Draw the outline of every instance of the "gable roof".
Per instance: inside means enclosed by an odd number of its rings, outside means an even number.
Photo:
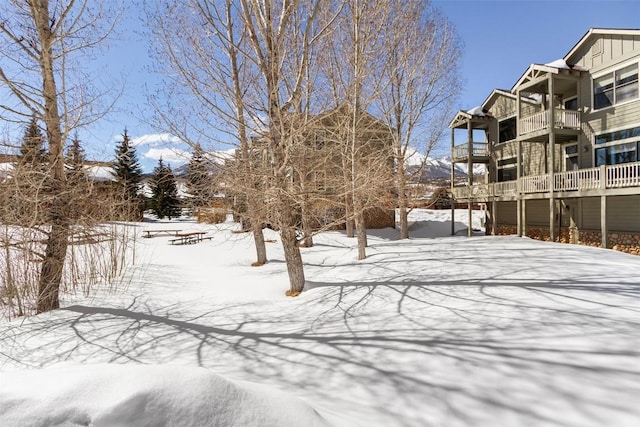
[[[640,36],[640,29],[625,29],[603,28],[590,28],[583,36],[574,46],[563,58],[566,61],[580,49],[592,36],[603,35],[633,35]]]

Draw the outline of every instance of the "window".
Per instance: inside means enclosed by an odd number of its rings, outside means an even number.
[[[499,143],[503,143],[517,138],[516,116],[508,119],[500,121],[499,124]]]
[[[593,79],[593,83],[594,109],[600,109],[638,98],[639,93],[638,76],[638,62],[608,73]]]
[[[565,146],[564,150],[565,162],[565,171],[570,171],[578,169],[579,161],[579,152],[577,144],[573,144]]]
[[[564,101],[564,109],[566,110],[577,111],[578,109],[578,101],[577,97],[573,97]]]
[[[517,162],[515,157],[507,159],[497,161],[497,181],[502,182],[516,180],[517,178]]]
[[[597,147],[595,151],[595,166],[608,165],[612,165],[639,161],[638,154],[640,150],[640,126],[628,128],[595,136],[595,143]]]

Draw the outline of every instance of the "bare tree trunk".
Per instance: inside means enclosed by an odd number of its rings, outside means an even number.
[[[252,221],[252,230],[255,244],[256,254],[256,262],[252,265],[257,266],[264,265],[267,261],[267,256],[264,235],[261,224],[256,221]]]
[[[311,225],[311,222],[309,202],[305,200],[302,204],[302,224],[303,238],[298,246],[306,248],[313,247],[313,233]]]
[[[59,307],[59,290],[69,237],[68,204],[65,196],[66,192],[66,179],[63,153],[64,143],[61,130],[56,85],[53,66],[53,51],[52,47],[55,37],[51,32],[48,6],[48,2],[44,1],[31,5],[34,20],[42,48],[40,59],[41,72],[43,79],[43,93],[45,101],[45,109],[44,113],[49,145],[49,163],[51,176],[51,194],[53,201],[49,218],[51,226],[46,246],[39,283],[39,290],[37,308],[38,313],[54,309]]]
[[[404,164],[404,160],[400,159],[397,163],[397,186],[400,227],[400,239],[409,239],[408,220],[408,207],[406,189],[406,181]]]
[[[358,251],[358,255],[357,259],[362,260],[366,258],[366,247],[368,246],[366,228],[365,223],[364,216],[361,210],[358,210],[355,217],[355,222],[357,234]]]
[[[281,229],[281,236],[290,284],[290,289],[285,293],[289,296],[296,296],[300,294],[304,287],[305,279],[303,265],[300,251],[297,242],[295,228],[289,227]]]
[[[350,156],[348,151],[342,154],[342,165],[345,193],[344,199],[345,213],[345,220],[346,236],[350,238],[355,237],[354,209],[352,187],[352,179],[351,175],[352,169],[350,163]]]

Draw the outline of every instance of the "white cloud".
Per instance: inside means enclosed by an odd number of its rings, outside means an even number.
[[[191,155],[188,151],[180,149],[174,148],[165,148],[161,149],[155,148],[150,148],[147,152],[143,154],[143,157],[148,159],[159,160],[161,157],[165,163],[171,163],[172,165],[185,163],[190,160]]]
[[[168,133],[159,133],[155,134],[148,134],[138,137],[130,139],[133,146],[148,145],[153,147],[161,145],[174,144],[178,144],[183,142],[177,137]]]

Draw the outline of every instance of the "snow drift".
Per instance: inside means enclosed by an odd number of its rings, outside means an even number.
[[[206,369],[171,365],[98,364],[94,365],[59,365],[41,370],[5,373],[0,373],[0,419],[5,427],[81,425],[102,426],[264,426],[324,426],[328,424],[314,409],[297,399],[282,392],[252,383],[228,380]]]

